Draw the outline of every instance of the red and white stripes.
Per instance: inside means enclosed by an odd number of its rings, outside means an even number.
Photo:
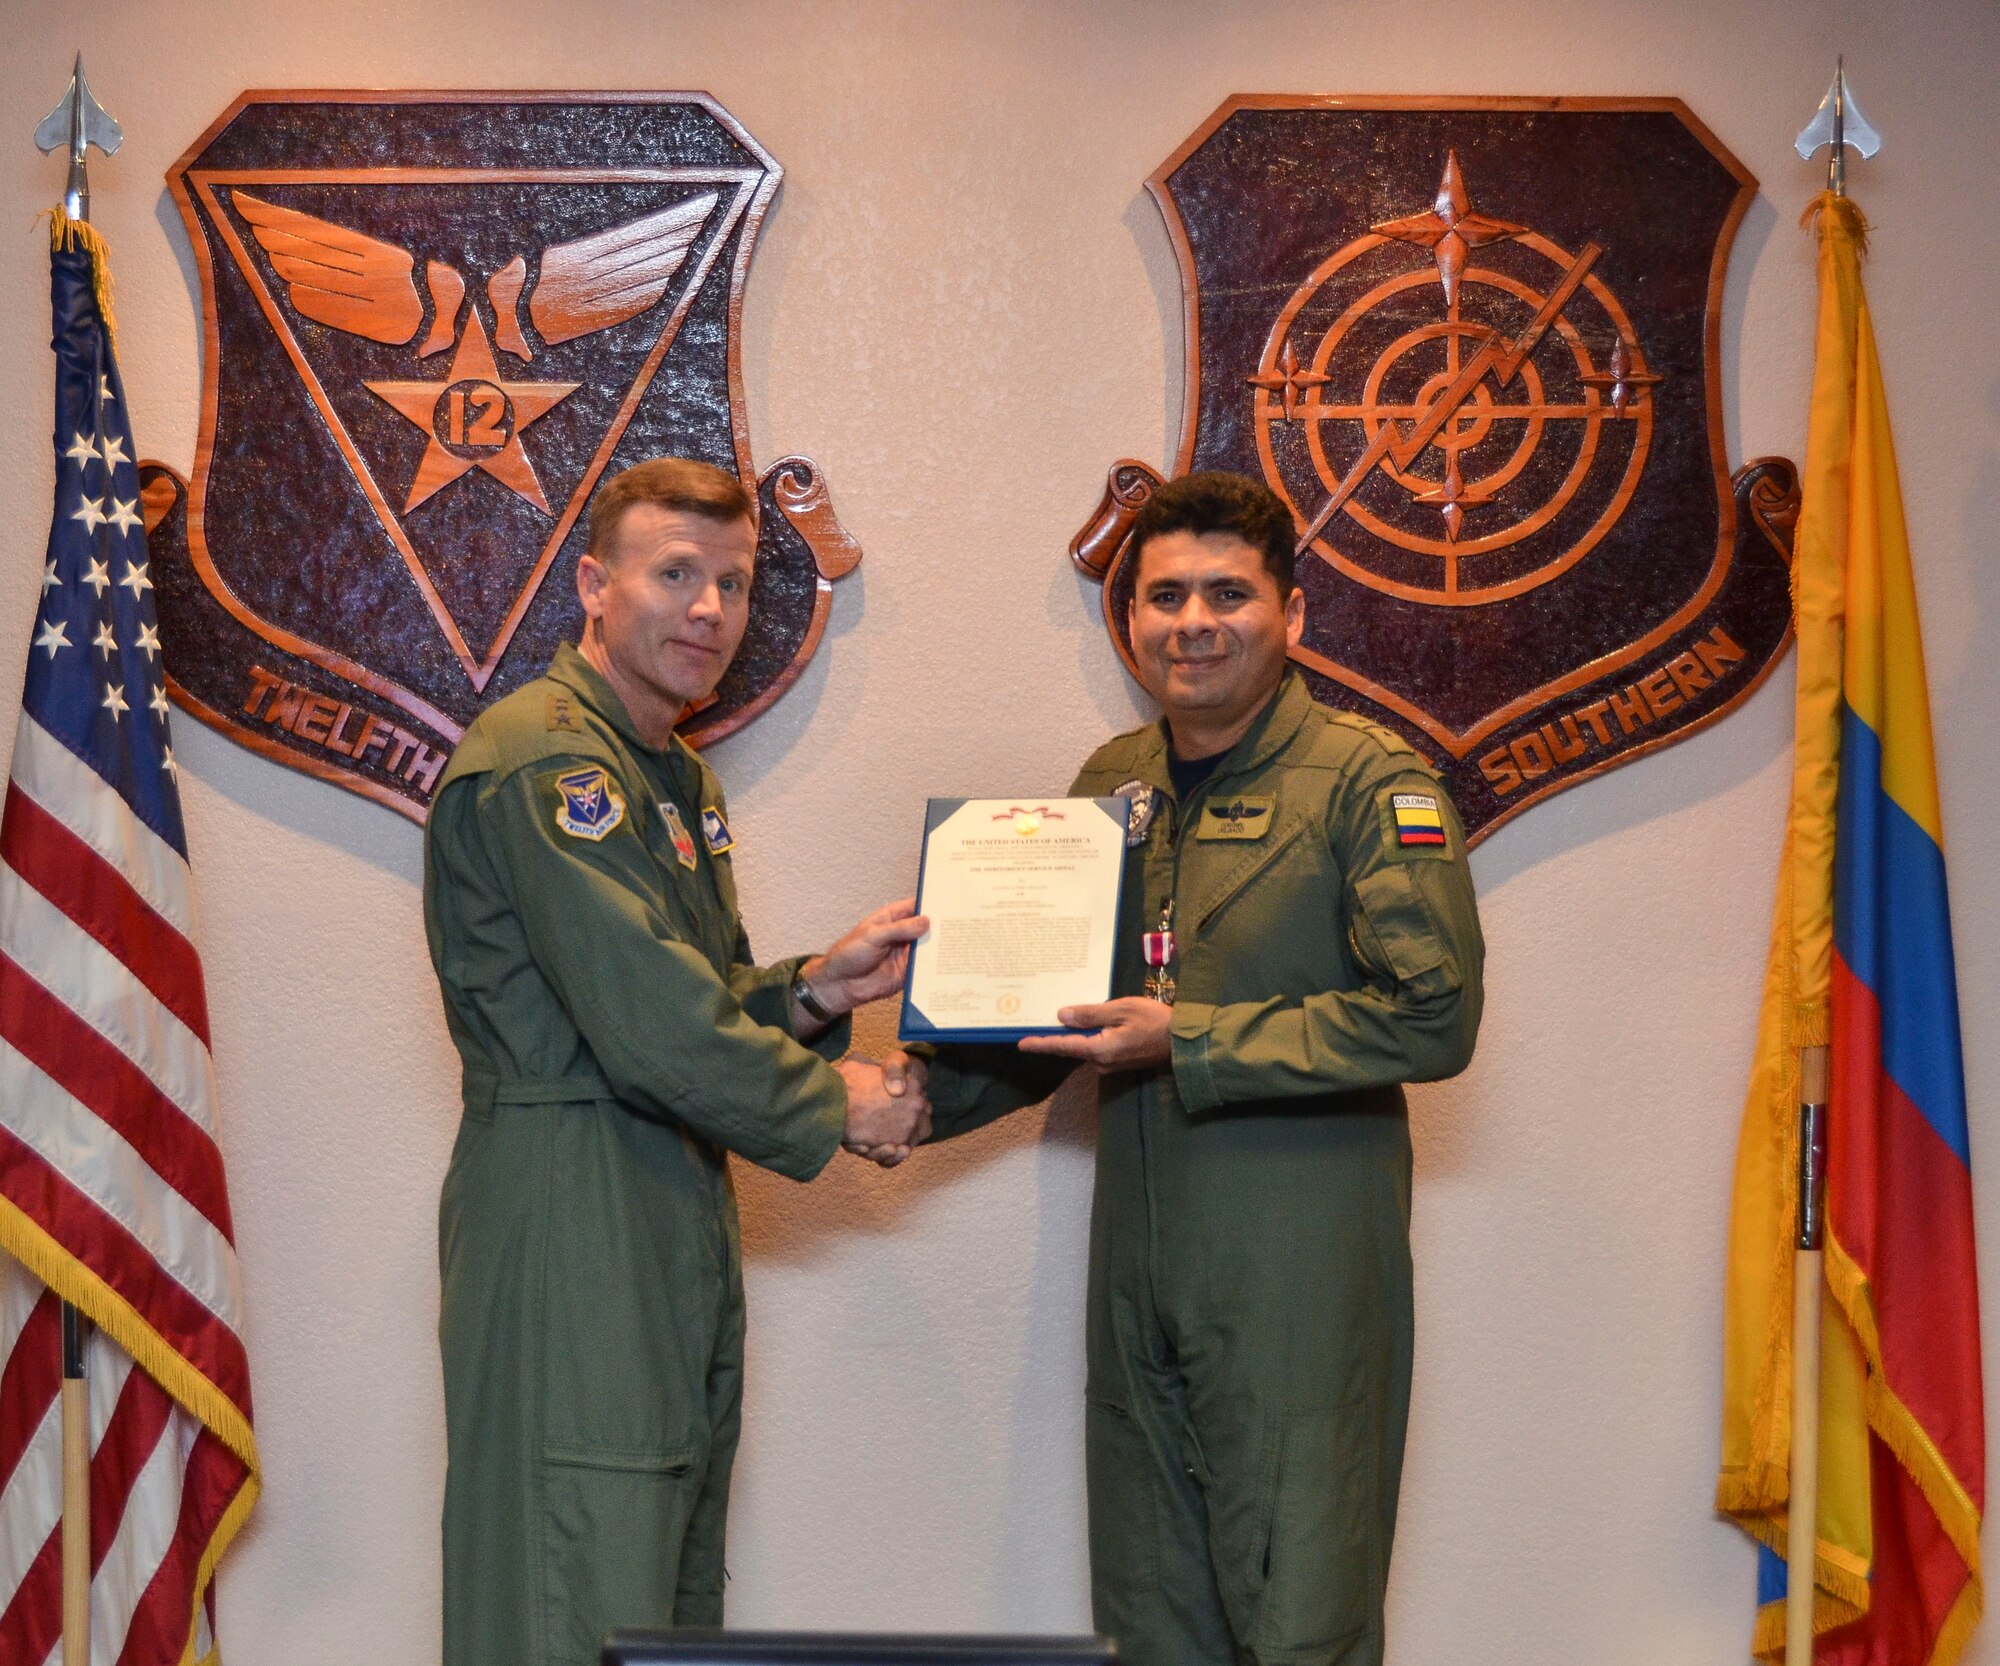
[[[57,1288],[99,1321],[88,1352],[92,1445],[93,1661],[108,1666],[175,1666],[213,1654],[203,1596],[216,1556],[255,1496],[255,1473],[240,1283],[214,1115],[214,1088],[186,862],[106,782],[24,712],[0,827],[0,1241],[13,1255],[0,1258],[0,1661],[40,1666],[60,1644],[60,1327]]]

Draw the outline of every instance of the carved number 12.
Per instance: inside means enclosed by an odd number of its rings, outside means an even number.
[[[497,389],[483,385],[474,389],[471,396],[475,419],[468,431],[465,420],[466,394],[464,389],[453,388],[448,395],[447,441],[456,445],[498,447],[506,442],[500,421],[506,405],[505,396]]]

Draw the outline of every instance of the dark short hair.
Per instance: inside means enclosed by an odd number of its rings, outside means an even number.
[[[659,457],[629,467],[602,484],[590,500],[587,551],[601,560],[606,557],[625,513],[634,506],[648,503],[663,510],[689,513],[722,523],[756,519],[752,495],[735,476],[711,464],[676,457]]]
[[[1137,516],[1131,536],[1135,580],[1145,544],[1156,537],[1181,531],[1198,536],[1214,533],[1232,534],[1262,553],[1266,568],[1275,578],[1281,600],[1289,597],[1295,588],[1295,548],[1297,535],[1292,516],[1280,498],[1264,484],[1241,475],[1219,471],[1202,471],[1179,477],[1159,487]]]

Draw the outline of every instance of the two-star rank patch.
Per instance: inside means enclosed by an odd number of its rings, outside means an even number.
[[[718,855],[733,849],[733,839],[720,809],[709,805],[701,810],[701,821],[703,833],[710,855]]]
[[[1270,831],[1275,798],[1267,796],[1240,796],[1232,798],[1211,798],[1205,801],[1197,837],[1199,841],[1253,841],[1262,839]]]
[[[556,821],[559,828],[573,838],[600,841],[621,824],[625,816],[626,806],[607,770],[601,766],[589,766],[556,777],[553,783],[558,795]]]
[[[697,866],[696,850],[693,838],[687,827],[677,804],[669,800],[659,802],[659,807],[668,830],[678,862],[685,868],[691,870]]]
[[[1448,842],[1438,798],[1434,795],[1409,792],[1397,792],[1390,795],[1391,817],[1396,843],[1399,848],[1420,847],[1444,847]]]

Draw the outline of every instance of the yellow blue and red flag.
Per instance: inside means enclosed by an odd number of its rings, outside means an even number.
[[[1717,1504],[1760,1541],[1759,1610],[1752,1651],[1773,1658],[1784,1649],[1786,1510],[1790,1490],[1792,1242],[1797,1200],[1798,1049],[1830,1044],[1824,1318],[1814,1620],[1817,1661],[1842,1666],[1949,1666],[1979,1620],[1983,1597],[1978,1538],[1984,1499],[1983,1401],[1966,1110],[1940,810],[1915,593],[1884,389],[1860,269],[1867,229],[1855,205],[1829,192],[1808,211],[1820,238],[1816,365],[1794,573],[1799,688],[1793,790],[1757,1047],[1737,1158],[1727,1293],[1723,1449]]]

